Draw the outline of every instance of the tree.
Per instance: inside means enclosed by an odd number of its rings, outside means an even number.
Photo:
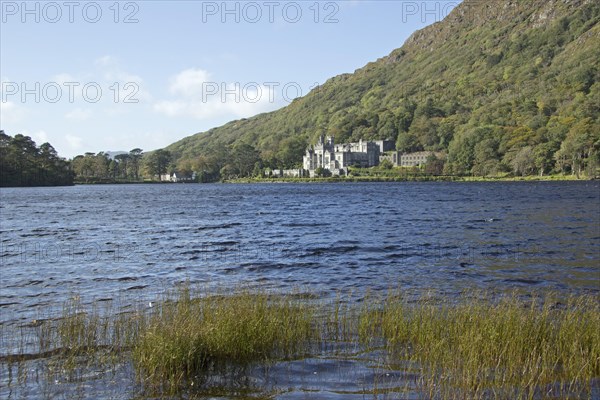
[[[148,172],[152,177],[157,177],[159,181],[161,176],[166,173],[171,163],[172,159],[172,154],[167,150],[159,149],[150,154],[147,160],[146,165]]]
[[[481,171],[473,171],[473,167],[478,160],[480,164],[480,168],[488,161],[494,160],[494,156],[496,145],[498,141],[497,137],[501,136],[501,129],[493,124],[480,127],[472,128],[459,132],[454,138],[450,144],[448,152],[448,170],[456,171],[456,173],[463,174],[468,172],[477,173]],[[478,147],[476,153],[476,146],[487,139],[491,139]],[[491,163],[484,168],[488,170],[492,167]],[[497,166],[499,164],[493,163]]]
[[[453,138],[456,127],[460,122],[458,116],[455,115],[450,117],[442,118],[436,130],[438,137],[439,144],[442,149],[447,149],[449,144]]]
[[[421,150],[426,148],[431,150],[439,141],[437,134],[437,123],[431,118],[424,116],[415,118],[410,128],[409,133],[416,138],[417,145],[412,147],[416,149]]]
[[[237,177],[238,170],[237,169],[234,165],[230,164],[225,164],[220,170],[220,175],[222,179],[231,179]]]
[[[449,169],[459,174],[464,174],[470,172],[472,168],[474,159],[474,147],[477,141],[475,132],[471,130],[459,133],[450,144],[448,155]]]
[[[413,152],[421,149],[419,145],[417,137],[413,133],[405,132],[401,132],[398,136],[396,143],[396,147],[398,151],[402,152],[407,153]]]
[[[116,161],[116,168],[113,175],[116,179],[117,176],[123,177],[121,178],[127,179],[128,177],[128,167],[130,159],[130,155],[128,154],[120,154],[115,156],[113,161]]]
[[[284,166],[284,168],[293,168],[299,166],[302,162],[302,158],[306,150],[307,146],[307,141],[305,137],[290,137],[290,138],[283,140],[280,146],[282,148],[278,154],[278,158],[280,159]]]
[[[0,186],[42,186],[73,185],[73,175],[69,163],[58,155],[51,143],[44,143],[38,147],[30,137],[18,134],[14,138],[0,131]]]
[[[251,145],[243,142],[237,144],[232,148],[231,157],[231,165],[235,171],[240,176],[245,177],[250,176],[255,167],[256,162],[260,161],[259,155],[255,148]]]
[[[596,165],[596,159],[600,150],[600,124],[593,122],[591,118],[586,118],[572,126],[562,144],[560,149],[556,154],[557,161],[564,171],[566,164],[570,163],[571,174],[575,174],[579,177],[590,161]]]
[[[523,176],[531,174],[535,169],[536,165],[535,164],[534,152],[531,146],[526,146],[517,152],[514,158],[511,163],[511,165],[515,174]]]
[[[380,118],[379,117],[379,122],[377,127],[377,131],[379,139],[389,139],[396,138],[398,133],[395,120],[397,120],[393,113],[389,112],[384,112]]]
[[[434,117],[443,116],[443,112],[437,108],[435,106],[433,102],[432,98],[428,97],[425,102],[419,105],[416,109],[414,114],[415,118],[424,117],[428,119]]]
[[[115,159],[111,159],[113,160],[110,160],[108,168],[109,174],[112,179],[115,180],[119,174],[119,164]]]
[[[543,176],[545,172],[549,170],[553,164],[553,155],[557,150],[555,144],[551,142],[543,143],[536,146],[533,151],[534,153],[534,162],[535,166],[539,172],[539,177]]]
[[[442,174],[444,170],[445,162],[444,160],[437,157],[436,155],[432,153],[427,159],[425,167],[425,172],[430,175],[440,175]]]
[[[521,148],[527,145],[532,145],[535,137],[535,132],[530,127],[526,126],[522,126],[512,130],[511,134],[506,136],[507,140],[505,145],[507,150],[509,150],[514,147]]]
[[[50,143],[46,142],[39,146],[39,163],[41,167],[41,173],[43,176],[43,182],[39,182],[45,185],[71,185],[73,182],[73,175],[70,164],[66,161],[58,156],[58,154],[54,148]]]
[[[404,132],[408,132],[413,120],[416,107],[415,103],[411,101],[403,101],[400,107],[395,111],[396,119],[396,126],[399,133]]]
[[[264,176],[262,164],[261,162],[256,162],[253,171],[252,176],[255,177],[259,177],[259,178]]]
[[[9,135],[5,134],[3,130],[0,130],[0,181],[2,184],[2,186],[9,186],[13,183],[14,175],[14,171],[12,161],[9,157],[10,151],[10,147],[12,139]]]
[[[38,174],[36,160],[39,154],[39,151],[35,143],[30,137],[19,134],[16,134],[12,140],[8,153],[16,176],[17,186],[35,186],[39,184],[37,176]]]
[[[94,160],[94,175],[99,178],[105,178],[109,177],[109,168],[110,160],[107,154],[103,152],[99,152],[96,156]]]
[[[327,177],[331,176],[331,172],[327,169],[321,168],[323,167],[318,167],[315,171],[315,175],[318,177]]]
[[[390,170],[392,169],[394,165],[393,164],[389,159],[386,159],[382,160],[380,164],[379,163],[380,168]]]
[[[474,150],[474,164],[471,171],[475,175],[484,176],[495,174],[499,171],[500,167],[497,150],[499,145],[495,139],[485,139],[475,145]]]
[[[87,152],[83,155],[79,155],[74,158],[72,162],[73,166],[73,170],[76,176],[79,177],[89,178],[95,176],[94,171],[94,164],[95,154]]]
[[[139,180],[139,176],[140,160],[142,159],[143,151],[143,150],[139,148],[134,148],[136,149],[132,149],[129,153],[129,156],[131,165],[131,169],[135,180]]]
[[[46,142],[39,146],[39,153],[42,158],[46,161],[50,161],[51,162],[56,160],[59,158],[57,153],[53,146],[50,143]]]

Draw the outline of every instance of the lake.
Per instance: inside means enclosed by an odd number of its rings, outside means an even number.
[[[335,297],[339,292],[350,293],[358,300],[366,290],[382,292],[394,287],[416,295],[430,289],[452,298],[464,290],[479,289],[502,292],[517,289],[528,291],[549,289],[565,293],[600,292],[600,182],[582,182],[275,184],[230,185],[226,184],[120,185],[1,189],[0,222],[0,323],[4,328],[24,326],[41,315],[60,313],[63,302],[77,294],[87,304],[112,300],[124,309],[158,299],[163,292],[186,282],[208,288],[253,287],[282,292],[307,291],[320,297]],[[11,340],[3,340],[0,354],[11,352]]]

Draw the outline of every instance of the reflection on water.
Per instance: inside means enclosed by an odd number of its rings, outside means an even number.
[[[242,368],[225,376],[219,375],[204,377],[196,382],[197,388],[190,387],[189,393],[200,399],[251,399],[276,398],[280,400],[303,399],[359,400],[366,398],[391,398],[414,399],[422,398],[417,390],[419,375],[410,365],[390,365],[377,353],[351,354],[343,357],[330,353],[317,358],[283,361],[266,366]],[[3,382],[2,398],[46,397],[75,399],[94,398],[126,399],[140,396],[132,385],[135,380],[135,373],[131,364],[120,364],[105,366],[90,366],[67,372],[55,371],[45,362],[28,362],[20,368],[10,368],[11,375],[8,381]],[[214,396],[226,390],[233,395]]]

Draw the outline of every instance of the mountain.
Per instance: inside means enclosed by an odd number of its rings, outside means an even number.
[[[126,151],[106,151],[105,150],[104,155],[105,153],[110,160],[116,159],[114,158],[119,155],[128,154],[128,152]]]
[[[446,168],[447,173],[487,175],[503,171],[525,174],[556,172],[596,172],[600,150],[600,1],[591,0],[465,0],[443,20],[414,33],[402,47],[354,72],[334,77],[302,98],[279,110],[236,121],[183,139],[167,147],[174,157],[179,168],[212,171],[212,176],[252,174],[251,163],[273,167],[289,167],[299,164],[306,145],[314,141],[323,131],[336,136],[336,142],[392,138],[400,151],[439,150],[448,152]]]

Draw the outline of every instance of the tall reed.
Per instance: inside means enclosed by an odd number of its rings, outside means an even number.
[[[204,374],[226,371],[227,368],[238,367],[303,353],[306,345],[315,337],[313,323],[314,317],[312,307],[285,297],[244,291],[231,295],[219,295],[193,299],[188,288],[184,288],[176,302],[164,302],[149,319],[148,325],[133,350],[133,359],[142,381],[147,385],[174,390],[186,384],[193,384],[193,380]]]
[[[351,357],[351,353],[376,351],[382,355],[381,368],[409,366],[418,379],[406,385],[410,391],[418,391],[419,397],[444,399],[465,398],[539,398],[592,397],[592,389],[598,390],[600,375],[600,300],[596,294],[562,296],[558,294],[489,296],[479,293],[468,293],[447,303],[440,297],[424,295],[421,299],[408,300],[396,292],[380,297],[368,294],[359,302],[354,302],[350,296],[339,295],[333,302],[311,296],[284,295],[241,289],[225,293],[196,293],[186,286],[152,306],[132,312],[121,312],[106,305],[105,309],[84,307],[77,296],[65,303],[62,317],[33,323],[29,328],[19,327],[17,341],[24,354],[0,355],[0,366],[12,366],[33,359],[59,360],[60,364],[54,371],[74,370],[88,359],[96,363],[132,362],[140,386],[151,395],[181,394],[215,376],[225,376],[235,371],[243,376],[248,368],[279,362],[292,358],[318,357],[326,353],[340,358]],[[37,343],[38,353],[25,353],[31,342]],[[7,329],[2,327],[2,342],[7,343]]]

